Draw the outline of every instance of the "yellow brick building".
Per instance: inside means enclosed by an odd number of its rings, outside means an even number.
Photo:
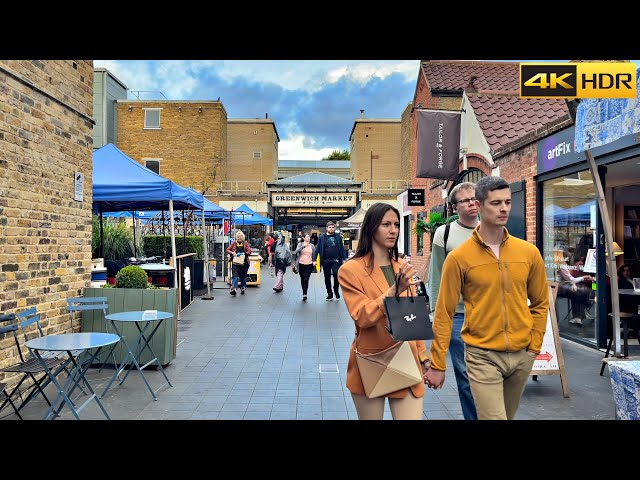
[[[220,101],[167,101],[117,100],[117,128],[118,148],[137,161],[167,178],[185,187],[192,187],[196,190],[207,195],[215,195],[220,182],[226,178],[227,158],[227,112]]]
[[[91,276],[92,191],[93,62],[89,60],[0,60],[0,201],[0,310],[3,314],[21,312],[33,306],[41,316],[45,334],[62,333],[70,329],[70,317],[66,310],[66,298],[82,295],[82,289],[89,284]],[[20,360],[10,335],[0,340],[0,368]],[[75,192],[77,173],[83,178],[81,196]],[[12,379],[4,377],[3,381],[11,383]]]

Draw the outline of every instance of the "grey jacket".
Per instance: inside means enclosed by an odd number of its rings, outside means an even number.
[[[299,259],[301,252],[304,247],[304,242],[299,242],[294,253],[293,258],[293,267],[297,270],[299,270]],[[315,254],[316,248],[314,244],[310,242],[309,244],[312,248],[312,252],[311,257],[313,259]]]

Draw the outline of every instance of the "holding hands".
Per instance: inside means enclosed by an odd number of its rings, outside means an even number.
[[[441,388],[444,383],[445,377],[445,371],[435,370],[433,368],[429,367],[423,376],[424,382],[428,388],[436,389]]]

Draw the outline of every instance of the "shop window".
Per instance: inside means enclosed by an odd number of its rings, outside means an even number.
[[[594,262],[588,262],[589,256],[593,256],[595,251],[596,221],[596,191],[589,172],[581,172],[578,176],[574,174],[550,180],[543,183],[542,207],[542,251],[548,280],[559,283],[556,311],[560,332],[594,341],[596,337],[594,297],[596,293],[594,289],[596,273]]]

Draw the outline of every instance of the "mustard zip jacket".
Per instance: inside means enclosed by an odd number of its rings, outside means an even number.
[[[485,349],[499,351],[516,351],[526,348],[535,352],[540,352],[545,331],[549,307],[548,284],[543,260],[536,246],[528,242],[509,235],[506,227],[503,240],[499,248],[499,260],[480,236],[476,227],[470,238],[449,253],[443,265],[442,278],[436,306],[433,327],[435,337],[430,350],[433,369],[446,371],[446,354],[451,336],[453,314],[461,294],[465,305],[465,319],[461,332],[461,337],[465,344]]]

